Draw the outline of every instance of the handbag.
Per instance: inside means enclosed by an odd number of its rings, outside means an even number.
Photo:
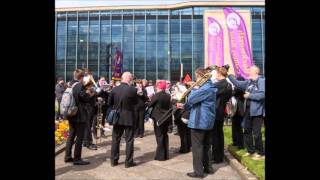
[[[106,120],[109,124],[110,125],[117,125],[119,121],[120,117],[120,113],[122,102],[122,98],[119,103],[119,105],[117,109],[112,109],[106,118]]]

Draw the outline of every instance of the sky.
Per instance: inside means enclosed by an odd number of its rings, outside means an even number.
[[[129,5],[159,5],[174,4],[182,2],[199,1],[244,1],[242,0],[55,0],[55,4],[56,8],[71,7],[79,7],[98,6],[110,6]],[[249,1],[251,0],[246,0]]]

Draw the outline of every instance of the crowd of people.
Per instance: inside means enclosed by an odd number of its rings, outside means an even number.
[[[192,151],[194,172],[186,174],[191,177],[204,177],[204,173],[213,174],[212,164],[222,163],[224,159],[224,138],[223,127],[226,116],[225,106],[232,97],[236,99],[236,111],[232,117],[232,133],[233,145],[241,149],[246,148],[248,153],[244,156],[250,156],[254,159],[264,158],[264,150],[262,141],[261,128],[263,124],[264,112],[265,85],[264,78],[259,75],[259,67],[251,66],[248,80],[228,74],[228,66],[215,67],[199,68],[195,71],[196,82],[178,82],[171,85],[171,82],[166,80],[148,81],[144,79],[137,79],[129,72],[124,72],[120,81],[108,81],[103,77],[99,77],[97,85],[92,78],[92,74],[86,69],[76,69],[73,74],[74,81],[66,83],[59,77],[56,86],[56,102],[60,106],[66,88],[71,88],[77,110],[77,114],[71,117],[60,112],[60,107],[56,114],[56,119],[68,119],[70,127],[69,134],[66,145],[65,162],[71,162],[75,165],[85,165],[90,163],[81,159],[81,150],[83,146],[95,151],[98,147],[93,141],[93,137],[97,138],[98,130],[103,136],[105,131],[110,130],[110,125],[105,121],[112,109],[119,109],[119,120],[112,125],[111,167],[118,166],[120,142],[124,136],[126,144],[126,151],[125,167],[128,168],[137,165],[133,160],[134,150],[134,138],[144,138],[144,126],[146,121],[153,122],[156,145],[154,160],[164,161],[169,159],[169,134],[177,126],[176,135],[180,136],[180,149],[175,153],[187,153]],[[99,107],[102,114],[102,128],[96,128]],[[213,76],[200,85],[196,83],[203,80],[209,72]],[[180,97],[190,88],[191,92],[184,99]],[[73,159],[71,150],[75,143]]]

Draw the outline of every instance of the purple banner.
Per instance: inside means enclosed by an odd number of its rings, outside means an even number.
[[[223,30],[220,24],[214,18],[210,17],[208,17],[208,65],[210,66],[215,65],[220,66],[224,65],[224,46],[223,41],[224,43],[223,34]]]
[[[114,62],[112,68],[112,79],[115,80],[121,80],[122,70],[122,63],[123,57],[121,52],[117,47],[116,49]]]
[[[240,14],[235,11],[231,8],[224,8],[224,15],[225,15],[228,32],[229,40],[229,47],[232,61],[235,73],[237,76],[241,76],[246,79],[248,79],[249,73],[249,69],[253,64],[252,55],[248,38],[248,36],[245,23],[243,19]]]

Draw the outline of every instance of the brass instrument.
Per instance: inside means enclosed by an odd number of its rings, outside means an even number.
[[[195,86],[200,86],[200,87],[210,79],[212,75],[211,72],[211,71],[207,73],[202,77],[202,78],[194,83],[179,97],[178,101],[181,102],[191,91]]]
[[[97,130],[96,135],[96,144],[98,144],[98,138],[100,141],[101,144],[101,129],[103,129],[102,120],[103,120],[102,116],[103,118],[102,107],[103,103],[104,103],[102,98],[100,97],[98,97],[98,101],[97,104],[98,108],[97,111],[97,115],[96,130]]]
[[[87,90],[92,90],[97,93],[99,93],[101,90],[97,85],[92,75],[86,75],[83,80],[84,86],[85,86]]]

